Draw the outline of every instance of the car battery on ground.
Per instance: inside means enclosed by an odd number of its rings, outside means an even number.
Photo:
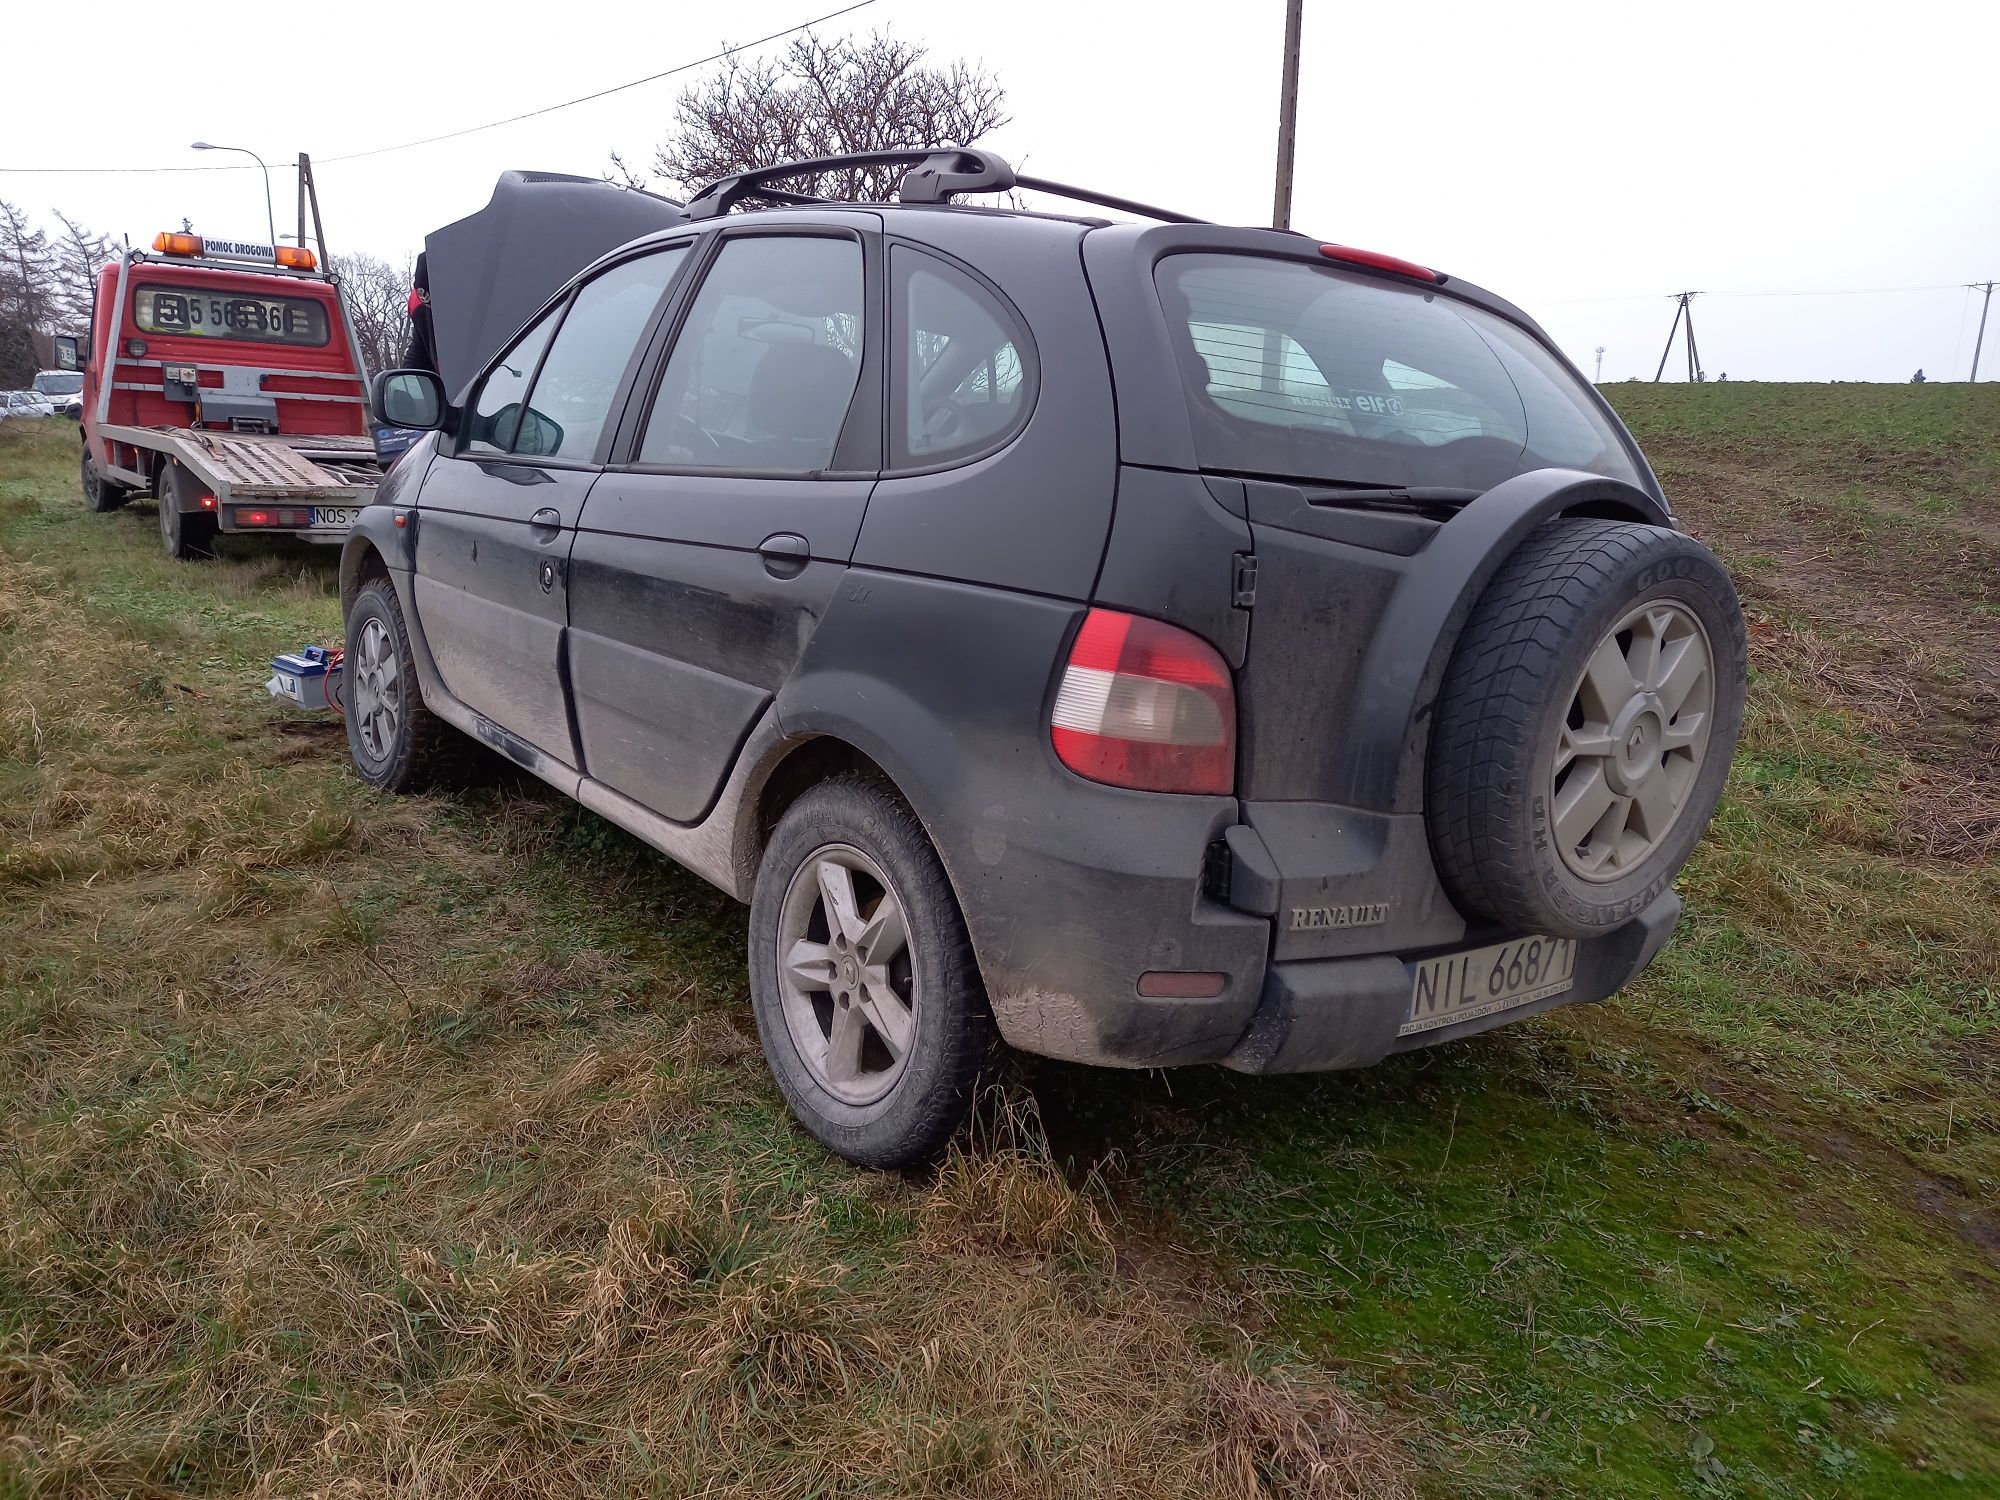
[[[300,652],[275,656],[271,663],[273,675],[265,687],[271,695],[285,700],[305,711],[344,710],[343,651],[309,645]]]

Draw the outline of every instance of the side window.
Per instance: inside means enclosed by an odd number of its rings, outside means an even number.
[[[560,311],[560,306],[549,311],[528,328],[488,374],[468,416],[462,450],[471,453],[507,453],[512,449],[527,390]]]
[[[897,340],[893,368],[892,463],[897,467],[929,467],[990,449],[1011,436],[1024,423],[1033,399],[1032,358],[1016,320],[994,295],[958,269],[930,256],[898,247],[891,257],[892,293]]]
[[[594,456],[615,397],[635,349],[688,247],[681,245],[615,265],[583,286],[576,294],[543,361],[512,446],[515,454],[589,462]]]
[[[726,240],[694,300],[665,367],[640,448],[640,463],[697,469],[738,469],[806,475],[828,467],[857,384],[862,350],[863,268],[861,246],[853,240],[799,236],[759,236]]]

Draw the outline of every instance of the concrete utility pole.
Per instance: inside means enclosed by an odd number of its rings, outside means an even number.
[[[1983,337],[1991,297],[1995,284],[1990,278],[1987,282],[1968,284],[1968,289],[1983,290],[1982,309],[1969,380],[1976,383],[1980,360]]]
[[[1686,334],[1687,378],[1690,383],[1701,383],[1705,378],[1700,366],[1693,329],[1691,302],[1698,292],[1686,291],[1675,295],[1677,310],[1659,366],[1656,370],[1655,384],[1662,379],[1666,362],[1671,352],[1674,341],[1685,319]]]
[[[1290,229],[1295,147],[1295,135],[1303,0],[1287,0],[1273,217],[1273,228]]]

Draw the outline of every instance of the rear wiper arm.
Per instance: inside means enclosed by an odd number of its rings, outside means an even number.
[[[1388,486],[1350,485],[1335,483],[1321,493],[1309,495],[1310,503],[1365,508],[1420,509],[1456,509],[1478,498],[1485,492],[1478,488],[1454,486]]]
[[[1372,481],[1264,473],[1246,470],[1212,470],[1244,479],[1288,484],[1307,494],[1310,503],[1364,508],[1411,509],[1457,509],[1486,493],[1483,488],[1455,486],[1407,486],[1385,485]]]

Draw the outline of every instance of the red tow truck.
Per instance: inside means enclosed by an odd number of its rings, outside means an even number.
[[[316,542],[342,542],[382,475],[368,424],[367,371],[338,284],[305,242],[303,211],[298,245],[243,244],[170,231],[156,236],[150,252],[128,249],[99,273],[89,336],[57,339],[57,364],[84,371],[81,468],[83,495],[92,511],[109,512],[140,494],[157,499],[163,544],[177,560],[211,557],[217,533],[291,534]]]

